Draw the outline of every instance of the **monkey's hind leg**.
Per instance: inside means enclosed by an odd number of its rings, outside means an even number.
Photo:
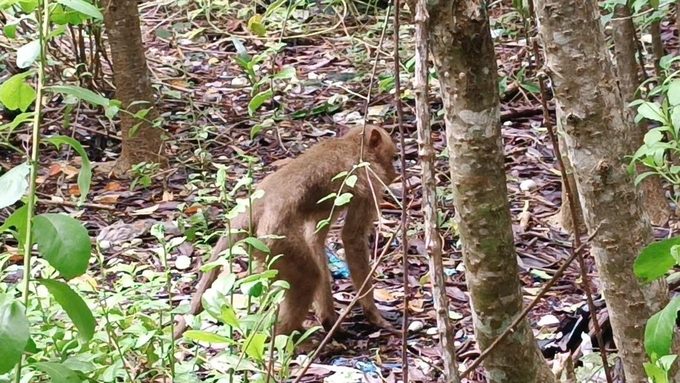
[[[278,270],[278,278],[286,281],[290,286],[289,290],[285,292],[284,299],[279,308],[279,321],[275,333],[288,335],[297,330],[304,332],[303,323],[313,302],[315,292],[321,280],[321,276],[316,265],[310,258],[309,249],[305,246],[286,246],[284,250],[277,249],[271,253],[284,254],[272,267]],[[286,243],[293,243],[304,244],[304,242],[296,241],[290,238],[286,238]]]

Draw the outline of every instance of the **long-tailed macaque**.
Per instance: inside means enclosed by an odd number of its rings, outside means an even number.
[[[329,218],[333,210],[332,224],[343,210],[347,212],[341,236],[353,284],[356,291],[369,278],[364,290],[356,293],[364,296],[359,301],[368,320],[374,326],[392,330],[393,328],[381,315],[375,304],[370,277],[368,236],[377,217],[376,202],[380,202],[383,188],[395,180],[396,172],[392,162],[396,154],[396,146],[387,132],[379,127],[367,126],[362,137],[362,128],[351,129],[342,137],[321,142],[310,148],[293,161],[263,179],[256,189],[264,191],[264,196],[253,201],[251,211],[240,215],[231,221],[232,229],[248,230],[250,214],[252,214],[252,233],[261,239],[267,235],[285,236],[283,239],[263,239],[272,256],[283,254],[271,267],[279,271],[277,276],[290,284],[280,308],[280,321],[276,330],[276,334],[289,334],[296,330],[303,331],[302,324],[313,301],[318,319],[327,331],[332,327],[338,316],[334,309],[330,277],[324,247],[330,224],[316,232],[318,222]],[[213,284],[219,273],[218,267],[202,275],[191,303],[191,313],[195,315],[202,311],[202,294]],[[354,170],[357,180],[352,189],[346,185],[339,191],[343,177],[332,180],[339,173],[350,170],[359,163],[363,151],[363,161],[370,163],[370,170],[360,167]],[[210,261],[214,261],[243,235],[232,234],[223,236],[214,248]],[[350,192],[352,197],[349,203],[333,208],[334,199],[320,200],[332,193]],[[173,336],[179,338],[187,326],[181,318]],[[255,252],[254,256],[262,262],[266,255]]]

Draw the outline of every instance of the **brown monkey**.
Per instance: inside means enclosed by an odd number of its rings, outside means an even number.
[[[328,331],[337,319],[332,296],[331,283],[324,246],[330,225],[316,232],[318,222],[329,218],[334,203],[333,199],[317,202],[332,193],[338,193],[343,178],[332,180],[339,173],[350,170],[360,162],[361,146],[363,141],[363,161],[370,163],[370,170],[361,167],[354,170],[357,180],[353,187],[344,186],[341,193],[350,192],[352,197],[349,203],[333,209],[332,224],[343,210],[347,212],[341,236],[353,284],[358,291],[370,272],[368,236],[377,216],[376,201],[380,202],[383,185],[389,185],[397,176],[392,162],[396,154],[396,146],[387,132],[380,127],[367,126],[362,137],[362,128],[350,129],[344,136],[316,144],[284,167],[264,178],[256,189],[264,191],[264,196],[252,202],[252,233],[260,238],[269,235],[285,236],[283,239],[264,239],[272,255],[284,254],[271,266],[279,271],[277,276],[290,284],[280,308],[280,320],[276,333],[289,334],[296,330],[303,330],[302,324],[310,306],[314,301],[317,316],[324,328]],[[381,315],[375,304],[370,279],[364,290],[356,293],[364,296],[359,301],[369,322],[377,327],[394,329]],[[219,270],[214,268],[201,277],[191,303],[191,313],[197,315],[202,309],[201,296],[216,280]],[[214,248],[210,261],[214,261],[234,242],[242,238],[239,234],[224,235]],[[230,222],[232,229],[248,230],[250,213],[243,213]],[[182,317],[176,327],[174,338],[179,338],[187,326]],[[265,256],[256,252],[254,256],[262,262]]]

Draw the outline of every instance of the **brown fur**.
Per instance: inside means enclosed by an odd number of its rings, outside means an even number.
[[[340,138],[324,141],[312,147],[287,165],[262,180],[256,189],[264,191],[264,197],[252,201],[253,234],[260,238],[269,234],[285,236],[285,239],[264,239],[273,256],[283,254],[272,266],[279,271],[278,277],[291,284],[280,308],[280,322],[276,330],[277,334],[289,334],[295,330],[302,330],[302,323],[311,304],[315,303],[317,316],[324,328],[328,331],[337,319],[332,297],[331,284],[324,247],[330,224],[315,234],[317,222],[329,218],[334,199],[316,203],[331,193],[337,193],[343,178],[330,182],[339,172],[348,171],[360,161],[361,129],[356,127]],[[377,216],[376,202],[381,200],[382,184],[363,167],[353,172],[358,178],[354,188],[343,187],[342,193],[350,192],[353,196],[349,203],[334,210],[333,223],[344,209],[347,213],[341,236],[353,284],[357,290],[369,278],[365,290],[356,294],[365,295],[359,302],[370,323],[379,327],[393,329],[380,314],[373,299],[372,288],[370,277],[368,236]],[[392,162],[396,153],[396,146],[387,132],[380,128],[371,126],[365,128],[363,158],[384,184],[388,185],[397,177]],[[201,277],[191,304],[191,313],[195,315],[202,311],[201,297],[218,276],[219,270],[215,268]],[[210,261],[214,260],[234,242],[243,237],[232,234],[221,238],[214,249]],[[231,223],[232,229],[248,229],[249,212],[238,216]],[[181,318],[174,335],[176,339],[184,332],[186,325]],[[257,259],[262,262],[265,255],[255,252]]]

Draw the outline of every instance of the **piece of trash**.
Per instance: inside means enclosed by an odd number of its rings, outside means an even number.
[[[520,183],[520,189],[523,191],[530,191],[534,189],[538,186],[536,182],[530,179],[526,180],[525,180]]]
[[[424,327],[424,323],[420,321],[414,321],[409,324],[408,329],[409,332],[417,332],[423,329]]]
[[[329,267],[332,274],[334,278],[339,279],[346,279],[350,277],[349,269],[346,262],[337,256],[335,252],[326,245],[325,249],[329,262]]]

